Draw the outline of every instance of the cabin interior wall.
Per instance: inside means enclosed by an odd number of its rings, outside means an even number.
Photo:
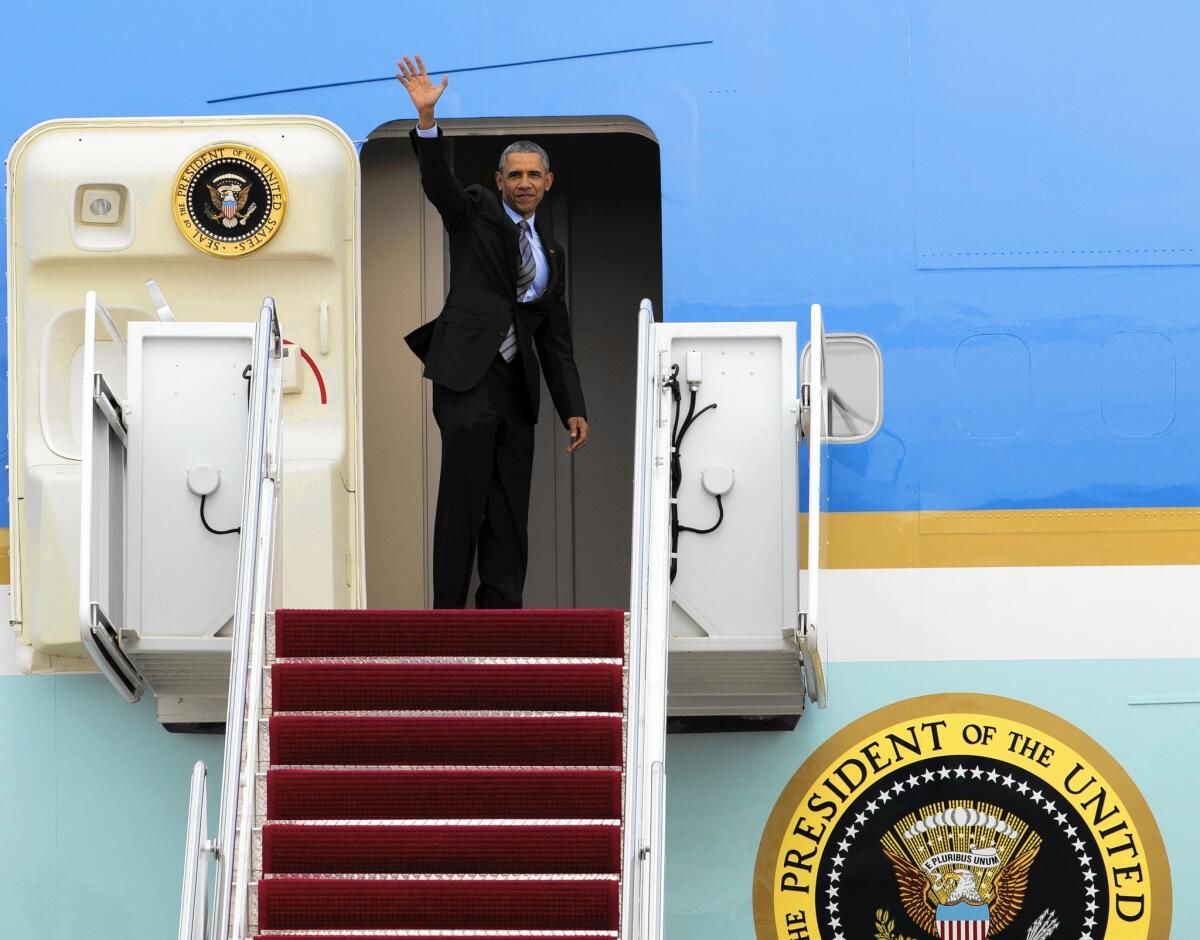
[[[571,262],[571,301],[575,319],[575,337],[596,441],[574,465],[576,605],[582,607],[628,605],[636,411],[637,329],[636,314],[642,297],[650,298],[659,317],[662,310],[662,235],[660,179],[657,144],[639,135],[621,134],[596,141],[578,140],[566,153],[567,195],[572,211],[568,251]]]
[[[406,138],[384,138],[369,142],[361,152],[363,190],[362,247],[363,325],[362,329],[365,514],[365,533],[368,603],[372,608],[425,608],[427,575],[425,485],[425,457],[422,446],[427,395],[419,362],[404,345],[404,335],[425,321],[423,216],[425,209],[416,162]]]
[[[529,569],[524,599],[525,607],[627,606],[629,593],[629,521],[632,511],[637,310],[642,297],[649,297],[660,312],[662,295],[661,200],[658,144],[634,133],[570,133],[535,137],[550,153],[555,182],[539,212],[542,223],[568,253],[568,302],[591,431],[589,446],[572,458],[562,453],[567,439],[544,384],[532,484]],[[428,541],[432,536],[429,513],[436,499],[437,429],[428,418],[428,391],[419,380],[419,365],[403,345],[402,334],[438,312],[445,289],[444,248],[435,238],[437,216],[421,197],[416,162],[407,139],[373,139],[363,149],[364,208],[363,231],[365,431],[368,581],[370,606],[424,606],[411,601],[428,598]],[[498,153],[518,135],[453,137],[454,170],[461,180],[492,186]],[[411,447],[424,426],[424,463]],[[424,568],[416,565],[417,539],[425,540]],[[398,363],[380,351],[400,349]]]

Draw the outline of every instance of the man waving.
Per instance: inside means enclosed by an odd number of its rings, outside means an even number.
[[[449,76],[434,86],[420,57],[399,61],[397,78],[411,96],[419,121],[411,135],[425,194],[440,215],[449,237],[451,267],[449,293],[440,315],[405,338],[424,363],[424,375],[433,382],[433,410],[442,438],[442,458],[435,524],[433,570],[435,608],[464,607],[476,550],[481,584],[475,595],[477,608],[520,608],[528,555],[527,521],[539,392],[539,363],[559,416],[570,433],[569,454],[587,444],[588,430],[565,299],[565,253],[538,225],[537,208],[555,181],[544,149],[529,141],[516,141],[501,153],[493,192],[479,185],[462,186],[450,170],[434,111]]]

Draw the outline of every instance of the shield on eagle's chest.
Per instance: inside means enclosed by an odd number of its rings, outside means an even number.
[[[939,940],[987,940],[990,923],[990,911],[988,905],[972,905],[965,902],[952,905],[938,905],[936,912],[936,923]]]

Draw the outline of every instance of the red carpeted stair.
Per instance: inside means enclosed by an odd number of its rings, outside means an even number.
[[[520,936],[552,940],[615,940],[619,929],[625,710],[625,617],[615,610],[552,610],[544,611],[277,611],[268,644],[268,708],[263,717],[252,917],[259,939],[290,937],[336,940],[478,940]]]

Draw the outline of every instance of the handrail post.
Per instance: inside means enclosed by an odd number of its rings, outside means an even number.
[[[185,852],[178,940],[201,940],[204,935],[208,911],[207,907],[208,861],[213,852],[213,845],[208,839],[207,812],[207,766],[199,760],[194,766],[190,786],[189,810],[185,841]]]
[[[637,431],[635,446],[630,587],[629,689],[627,739],[624,866],[622,895],[625,900],[620,934],[633,940],[657,940],[661,935],[662,824],[665,777],[663,761],[665,722],[665,638],[668,550],[663,528],[666,522],[665,471],[661,449],[662,425],[653,309],[649,300],[643,300],[639,310],[637,376]]]

